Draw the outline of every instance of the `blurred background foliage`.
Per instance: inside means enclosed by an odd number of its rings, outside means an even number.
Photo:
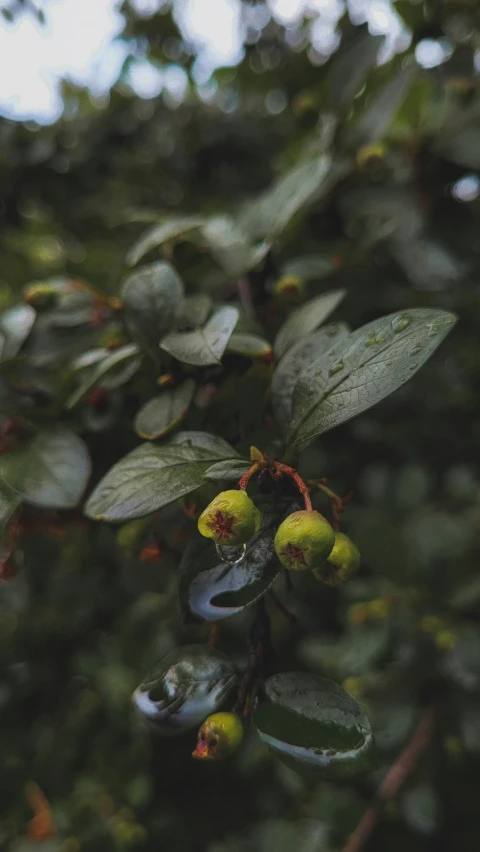
[[[273,637],[282,668],[303,668],[333,677],[364,702],[379,746],[380,770],[355,784],[310,783],[273,760],[253,736],[237,757],[224,765],[202,766],[190,760],[192,737],[150,741],[132,716],[130,694],[148,668],[178,643],[206,639],[207,629],[185,625],[177,601],[177,571],[181,553],[194,525],[177,505],[163,513],[159,531],[166,551],[160,563],[114,557],[107,529],[72,518],[59,534],[37,530],[24,537],[18,574],[0,587],[0,847],[53,852],[170,848],[176,852],[254,850],[340,851],[371,800],[381,777],[408,741],[432,695],[441,694],[442,710],[428,754],[397,798],[389,803],[367,849],[380,852],[477,849],[480,832],[480,648],[479,503],[480,259],[480,13],[476,0],[399,0],[393,5],[402,23],[401,50],[374,64],[380,42],[367,33],[361,14],[337,1],[338,20],[328,19],[334,41],[314,36],[324,5],[295,25],[282,25],[263,2],[243,2],[244,57],[236,67],[220,69],[206,82],[195,79],[195,51],[181,34],[168,2],[150,14],[125,1],[123,36],[133,48],[117,83],[102,102],[69,83],[63,85],[64,113],[56,124],[44,127],[0,118],[0,306],[14,304],[26,283],[58,277],[79,278],[113,296],[126,269],[126,253],[149,224],[164,216],[232,211],[320,144],[332,149],[345,171],[329,194],[292,222],[266,267],[252,275],[252,287],[267,304],[282,265],[297,255],[322,254],[326,277],[308,284],[308,296],[327,286],[348,289],[342,316],[354,326],[405,307],[432,306],[456,312],[457,328],[415,379],[377,407],[311,445],[301,457],[304,477],[327,476],[338,493],[354,492],[345,526],[364,554],[360,576],[338,592],[302,577],[288,603],[300,621],[292,627],[275,608],[270,611]],[[114,440],[86,415],[82,426],[98,468],[122,455],[135,442],[128,412],[119,418]],[[133,55],[161,69],[175,68],[184,84],[150,99],[139,98],[127,80]],[[211,268],[181,240],[163,247],[192,290],[210,289]],[[249,610],[221,623],[220,647],[244,664]],[[57,834],[41,841],[32,828],[32,781],[49,801]],[[11,2],[3,11],[13,17],[29,4]],[[329,54],[341,52],[334,85]]]

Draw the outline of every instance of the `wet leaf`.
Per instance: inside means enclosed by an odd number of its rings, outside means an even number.
[[[188,379],[176,388],[164,391],[149,401],[140,409],[135,418],[135,430],[141,438],[152,440],[163,436],[182,420],[188,410],[195,391],[195,383],[193,379]]]
[[[160,246],[166,242],[181,236],[201,226],[204,221],[204,217],[192,216],[183,216],[170,218],[155,224],[142,234],[142,235],[132,247],[127,254],[126,261],[129,266],[134,266],[151,250]]]
[[[264,357],[270,354],[272,350],[270,343],[266,340],[257,335],[245,333],[238,333],[234,332],[231,336],[226,347],[226,351],[251,358]]]
[[[289,672],[275,675],[266,681],[264,694],[260,699],[253,715],[254,723],[261,738],[280,760],[298,772],[312,774],[329,779],[349,778],[372,770],[376,766],[373,737],[370,725],[361,705],[340,686],[315,674]]]
[[[258,198],[246,205],[239,216],[238,222],[240,229],[254,239],[265,238],[269,240],[279,235],[286,227],[294,215],[303,207],[314,199],[322,186],[329,176],[332,165],[332,159],[327,155],[323,155],[294,167],[284,175]]]
[[[396,113],[418,74],[418,67],[413,66],[402,69],[386,83],[363,113],[352,132],[353,139],[357,145],[367,145],[381,140],[389,130]]]
[[[11,308],[0,315],[0,359],[5,360],[15,357],[30,333],[36,318],[36,311],[29,305],[21,305]]]
[[[176,326],[180,328],[193,328],[203,325],[206,321],[209,315],[212,305],[212,298],[207,294],[199,293],[191,295],[185,297],[179,310],[176,317]]]
[[[274,371],[272,383],[272,406],[275,420],[283,431],[287,431],[291,418],[293,390],[298,377],[308,366],[335,343],[349,335],[349,328],[343,323],[335,323],[321,328],[306,337],[303,337],[292,346],[281,359]]]
[[[68,399],[66,405],[68,409],[75,407],[96,385],[100,385],[107,390],[113,390],[125,384],[139,369],[141,361],[138,345],[134,344],[127,344],[111,352],[105,349],[92,350],[82,356],[74,362],[73,367],[80,380],[78,386]]]
[[[126,322],[131,334],[140,345],[146,349],[156,362],[161,361],[158,346],[161,339],[172,326],[183,296],[183,284],[175,269],[167,262],[157,262],[147,266],[141,267],[126,278],[122,288],[122,298],[124,302]]]
[[[250,605],[264,593],[282,570],[274,551],[273,544],[276,529],[263,527],[252,539],[243,555],[234,562],[223,561],[212,542],[203,540],[196,540],[189,546],[182,561],[181,568],[182,577],[180,587],[181,597],[191,613],[206,621],[214,621],[234,615],[246,606]],[[232,551],[238,549],[228,548]]]
[[[144,679],[133,694],[132,699],[137,710],[149,724],[154,726],[157,731],[165,735],[177,733],[197,727],[212,713],[217,712],[231,696],[237,681],[237,672],[233,663],[221,651],[202,645],[186,645],[169,652]]]
[[[370,70],[376,63],[379,49],[383,41],[383,37],[371,35],[366,27],[360,32],[356,31],[354,36],[349,39],[344,38],[332,62],[329,78],[329,99],[331,107],[337,113],[345,110],[362,87]]]
[[[296,343],[304,338],[324,322],[344,298],[345,290],[338,290],[321,294],[306,302],[300,307],[293,311],[280,329],[275,340],[274,347],[275,359],[279,360]]]
[[[221,358],[225,350],[233,330],[238,320],[238,310],[234,307],[226,306],[217,310],[210,318],[204,327],[190,332],[172,332],[165,337],[160,347],[181,362],[198,366],[204,366],[221,363]]]
[[[205,478],[212,481],[233,480],[239,480],[247,471],[251,465],[251,461],[244,460],[246,461],[233,459],[216,463],[209,468],[208,469],[205,474]]]
[[[369,408],[394,391],[409,379],[432,354],[455,324],[456,319],[453,314],[437,309],[411,309],[402,313],[392,314],[367,324],[336,344],[302,373],[296,383],[293,399],[293,416],[289,437],[290,443],[302,444]]]
[[[224,215],[217,215],[209,218],[201,230],[201,234],[210,251],[229,278],[236,278],[259,265],[269,250],[270,246],[266,241],[256,245],[252,244],[240,223],[235,222],[231,217]]]
[[[180,433],[170,443],[160,446],[145,444],[138,447],[116,463],[95,488],[86,505],[85,511],[88,516],[97,520],[119,522],[143,516],[157,510],[203,485],[205,472],[214,462],[227,458],[235,458],[236,453],[227,443],[205,433]],[[205,435],[204,446],[201,445],[202,438],[194,438]],[[184,435],[192,435],[190,439]]]
[[[72,432],[61,427],[41,432],[26,445],[20,449],[0,455],[0,478],[27,503],[41,508],[56,509],[72,509],[78,504],[83,494],[91,472],[91,462],[84,442]]]

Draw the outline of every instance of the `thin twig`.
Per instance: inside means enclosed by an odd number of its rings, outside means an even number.
[[[390,769],[377,790],[374,800],[364,815],[344,848],[343,852],[361,852],[369,839],[377,823],[385,803],[395,797],[401,787],[408,777],[414,770],[429,745],[433,731],[436,711],[435,705],[431,705],[424,714],[412,738],[395,763]]]

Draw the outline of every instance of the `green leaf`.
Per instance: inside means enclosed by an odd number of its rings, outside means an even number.
[[[131,248],[127,254],[126,259],[127,265],[134,266],[151,250],[160,246],[167,241],[174,239],[200,227],[205,222],[204,217],[194,216],[182,216],[184,217],[170,218],[155,224],[144,233]]]
[[[143,680],[132,696],[137,711],[152,725],[166,734],[189,730],[199,726],[208,715],[220,710],[231,697],[238,679],[238,675],[235,665],[220,651],[206,646],[191,644],[175,649],[165,656]]]
[[[233,330],[238,320],[239,314],[236,307],[226,306],[216,310],[203,328],[188,332],[171,332],[161,341],[161,348],[181,362],[198,366],[204,366],[221,363],[221,358],[225,350]]]
[[[10,489],[6,483],[0,481],[0,543],[4,532],[10,519],[21,502],[20,496]]]
[[[346,230],[367,246],[391,237],[408,241],[420,234],[424,223],[424,216],[417,197],[406,189],[387,186],[367,187],[358,187],[343,194],[339,200],[339,206],[342,214],[346,221]]]
[[[396,113],[414,82],[419,72],[418,66],[413,65],[401,69],[392,79],[388,80],[379,93],[362,113],[361,117],[352,132],[352,139],[358,145],[368,145],[381,140],[389,130]]]
[[[212,254],[224,271],[230,278],[234,279],[259,265],[270,249],[270,245],[265,242],[253,246],[248,237],[243,231],[242,227],[229,216],[217,215],[209,218],[201,230],[202,237]]]
[[[212,305],[212,298],[207,294],[199,293],[186,296],[182,303],[176,317],[176,327],[194,328],[203,325],[208,318]]]
[[[190,612],[206,621],[214,621],[232,616],[258,599],[268,588],[282,570],[273,548],[275,529],[262,528],[248,544],[244,555],[233,562],[224,561],[218,554],[213,543],[200,538],[191,543],[186,551],[180,567],[181,574],[180,595]],[[236,552],[238,548],[225,548]]]
[[[136,433],[142,438],[152,440],[163,436],[176,425],[180,422],[187,412],[195,391],[195,383],[193,379],[188,379],[175,389],[166,390],[147,402],[137,413],[134,424]]]
[[[330,274],[335,268],[333,262],[329,257],[319,254],[317,255],[314,254],[310,255],[306,255],[291,259],[282,267],[281,276],[288,276],[293,275],[297,276],[304,281],[318,280]]]
[[[244,475],[251,466],[251,462],[247,461],[232,459],[233,460],[221,461],[211,466],[205,473],[205,478],[212,481],[233,480],[237,481]]]
[[[72,409],[87,395],[92,388],[99,384],[106,390],[112,390],[126,383],[138,371],[141,361],[138,346],[134,344],[127,344],[111,352],[105,349],[93,350],[84,354],[74,362],[73,369],[80,374],[80,381],[77,388],[69,397],[66,404],[67,409]]]
[[[392,255],[416,289],[428,291],[438,291],[449,289],[461,279],[467,270],[467,265],[454,257],[444,246],[431,240],[420,238],[404,240],[391,240],[390,249]]]
[[[227,441],[216,435],[201,431],[189,430],[184,430],[175,434],[170,440],[170,445],[182,445],[199,448],[209,452],[220,458],[225,459],[237,458],[238,454]]]
[[[452,313],[434,309],[411,309],[401,313],[395,313],[371,322],[352,333],[347,340],[342,340],[310,365],[300,376],[295,387],[293,401],[293,417],[289,437],[290,443],[302,444],[366,410],[394,391],[409,379],[432,354],[455,324],[456,318]]]
[[[265,693],[254,710],[253,719],[261,738],[280,760],[298,772],[312,773],[327,779],[344,779],[370,771],[376,767],[373,737],[369,722],[361,705],[340,686],[315,674],[289,672],[272,676],[265,682]]]
[[[234,332],[231,336],[226,347],[226,351],[251,358],[262,357],[269,355],[272,350],[270,343],[266,340],[257,335],[246,333],[238,333]]]
[[[294,311],[290,315],[279,331],[275,340],[274,347],[275,359],[279,360],[293,345],[320,326],[336,308],[346,295],[344,289],[321,294],[306,302]]]
[[[370,70],[376,63],[379,49],[384,40],[383,36],[377,36],[371,35],[366,27],[361,32],[355,31],[355,35],[349,39],[344,37],[340,47],[333,59],[329,76],[329,99],[331,107],[336,113],[342,113],[347,107],[362,87]]]
[[[0,456],[0,478],[26,502],[37,507],[52,509],[73,509],[80,501],[91,473],[91,462],[84,442],[70,430],[59,427],[38,433],[26,446]]]
[[[327,155],[323,155],[294,167],[284,175],[258,198],[247,204],[243,209],[239,217],[238,222],[240,229],[254,239],[265,238],[269,240],[279,235],[286,227],[292,218],[300,209],[313,200],[329,176],[332,165],[332,159]]]
[[[347,337],[350,333],[348,327],[342,323],[334,323],[326,326],[301,339],[291,347],[281,359],[274,372],[272,383],[272,407],[275,420],[282,430],[286,432],[291,421],[292,400],[295,384],[299,376],[309,365],[338,341]]]
[[[121,522],[151,513],[192,491],[204,483],[204,473],[214,462],[227,458],[235,458],[236,453],[227,443],[205,433],[188,433],[181,433],[168,444],[160,446],[145,443],[135,449],[114,465],[98,484],[88,500],[85,510],[87,516],[97,520]],[[201,439],[200,435],[205,435],[203,447]],[[186,441],[180,444],[179,439]]]
[[[357,629],[350,630],[339,637],[326,634],[312,635],[303,639],[298,648],[299,659],[309,668],[342,680],[348,677],[366,675],[384,656],[388,647],[389,629],[389,624],[383,623],[363,626],[361,630]]]
[[[158,346],[161,339],[172,326],[183,296],[183,284],[175,269],[167,262],[157,262],[147,266],[142,267],[127,277],[122,288],[122,298],[124,302],[126,323],[131,333],[141,346],[145,348],[158,364],[160,357]]]
[[[36,312],[31,306],[26,304],[14,307],[6,311],[0,315],[0,359],[5,360],[15,357],[30,333],[36,318]]]

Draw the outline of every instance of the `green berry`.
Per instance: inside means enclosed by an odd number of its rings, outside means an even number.
[[[274,295],[280,300],[288,302],[297,302],[303,299],[305,295],[305,283],[301,278],[295,275],[286,275],[277,280],[273,288]]]
[[[197,744],[192,756],[198,759],[211,759],[216,760],[225,758],[237,749],[243,738],[243,726],[241,721],[235,713],[229,712],[219,712],[208,717],[199,730]]]
[[[334,531],[328,521],[317,511],[302,510],[292,513],[282,522],[277,531],[274,542],[275,551],[282,565],[289,570],[298,570],[315,569],[322,565],[332,549],[335,539]]]
[[[341,584],[345,582],[357,571],[360,564],[360,553],[358,549],[351,539],[345,534],[339,532],[335,534],[335,541],[327,562],[314,570],[315,577],[328,585],[333,587]]]
[[[198,520],[198,529],[203,536],[213,539],[217,544],[232,546],[248,542],[260,527],[262,519],[261,514],[245,491],[237,490],[228,490],[217,495],[202,513]]]
[[[25,302],[40,311],[53,307],[57,300],[59,293],[57,288],[48,283],[44,283],[40,282],[29,285],[24,289],[23,297]]]

